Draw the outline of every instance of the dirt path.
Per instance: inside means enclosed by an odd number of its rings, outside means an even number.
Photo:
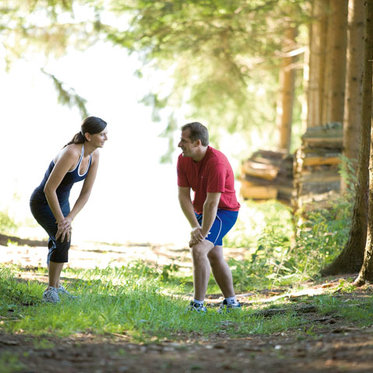
[[[6,351],[13,356],[17,355],[24,368],[21,372],[67,372],[71,373],[92,372],[182,372],[204,371],[223,372],[227,371],[264,373],[341,372],[373,372],[373,328],[360,329],[336,326],[332,328],[328,327],[317,335],[307,337],[296,332],[267,336],[257,335],[235,340],[222,337],[213,337],[208,340],[196,336],[194,340],[171,342],[166,341],[159,344],[136,344],[126,341],[125,337],[113,336],[98,337],[87,334],[64,339],[56,339],[49,337],[33,337],[18,335],[0,335],[0,355]]]
[[[84,373],[99,372],[193,372],[197,371],[226,372],[284,373],[321,372],[373,372],[373,327],[365,328],[358,328],[332,315],[321,317],[311,309],[305,317],[307,321],[301,328],[269,336],[253,335],[238,339],[231,339],[221,333],[207,339],[199,335],[178,336],[175,340],[149,344],[135,344],[125,335],[113,335],[97,336],[89,334],[82,334],[63,339],[50,337],[36,337],[19,334],[14,335],[0,334],[0,373],[16,371],[10,368],[19,368],[19,372],[54,372]],[[171,246],[144,245],[128,245],[124,247],[115,247],[104,244],[86,244],[71,249],[71,263],[78,267],[88,267],[114,265],[122,265],[143,255],[159,264],[164,264],[176,261],[187,267],[191,266],[187,248],[175,248]],[[11,262],[30,266],[43,264],[46,249],[38,247],[11,246],[0,246],[2,262]],[[361,289],[358,294],[340,294],[341,297],[371,297],[372,288]],[[312,285],[313,294],[321,293],[324,285]],[[237,258],[243,255],[243,251],[236,250],[229,253]],[[264,301],[273,300],[277,295],[268,293]],[[247,294],[240,294],[240,300],[250,302]]]

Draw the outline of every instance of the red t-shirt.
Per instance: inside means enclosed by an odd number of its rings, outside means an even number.
[[[190,187],[195,193],[193,202],[194,210],[198,213],[202,213],[203,209],[203,205],[206,199],[208,193],[221,193],[221,197],[217,208],[232,211],[238,211],[240,207],[236,197],[234,186],[234,176],[233,171],[229,162],[225,155],[212,147],[208,146],[205,156],[201,161],[197,162],[189,157],[184,157],[181,153],[178,158],[177,167],[177,176],[178,186],[183,187]]]

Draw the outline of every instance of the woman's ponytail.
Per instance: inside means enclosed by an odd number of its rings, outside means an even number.
[[[72,144],[81,144],[85,142],[85,137],[81,130],[80,132],[76,133],[73,137],[71,141],[66,144],[65,146]]]

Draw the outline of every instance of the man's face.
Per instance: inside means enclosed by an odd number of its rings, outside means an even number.
[[[190,138],[190,131],[191,130],[187,129],[181,132],[181,138],[179,143],[178,144],[178,148],[179,146],[182,150],[182,152],[183,156],[187,157],[191,157],[194,154],[193,151],[196,146],[196,142],[193,142]]]

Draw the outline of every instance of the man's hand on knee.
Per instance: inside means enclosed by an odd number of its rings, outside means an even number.
[[[203,241],[205,237],[203,236],[201,227],[197,227],[193,228],[190,235],[191,237],[189,243],[189,247],[191,247],[198,243]]]

